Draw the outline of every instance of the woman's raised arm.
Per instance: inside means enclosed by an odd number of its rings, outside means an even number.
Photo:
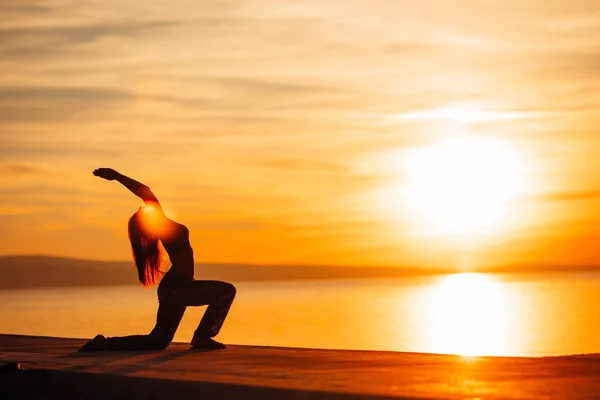
[[[152,192],[149,187],[133,179],[121,174],[110,168],[98,168],[93,171],[94,175],[110,181],[116,180],[128,189],[134,194],[142,199],[146,204],[151,203],[158,205],[160,205],[157,198]]]

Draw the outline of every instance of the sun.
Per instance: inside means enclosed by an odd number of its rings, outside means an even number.
[[[471,233],[489,225],[503,216],[509,203],[523,191],[523,166],[518,152],[506,143],[490,139],[482,139],[466,137],[439,142],[437,144],[412,150],[405,159],[405,184],[404,191],[412,208],[436,226],[442,233],[457,234]]]

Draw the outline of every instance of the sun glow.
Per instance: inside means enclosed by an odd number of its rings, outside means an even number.
[[[506,353],[506,334],[508,330],[507,309],[507,301],[500,285],[488,276],[474,273],[463,273],[445,277],[443,281],[433,288],[430,299],[428,313],[429,347],[431,352],[458,354],[467,356],[488,355],[502,355]]]
[[[154,236],[160,237],[167,236],[172,234],[172,228],[168,221],[165,217],[163,213],[158,210],[155,206],[150,205],[146,205],[139,208],[140,213],[139,217],[144,230],[150,233]]]
[[[420,148],[411,152],[406,159],[405,170],[407,178],[405,185],[405,193],[411,206],[430,221],[443,233],[456,234],[471,233],[498,220],[504,213],[509,202],[517,197],[523,191],[523,167],[518,153],[505,143],[496,141],[470,138],[463,138],[445,141],[429,147]]]

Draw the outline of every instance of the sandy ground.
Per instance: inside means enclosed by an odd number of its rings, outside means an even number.
[[[100,398],[109,395],[113,398],[288,398],[299,399],[362,398],[449,399],[600,399],[600,355],[540,358],[477,357],[467,358],[458,356],[387,352],[326,350],[241,346],[230,345],[226,350],[202,352],[188,350],[188,345],[175,343],[164,351],[134,352],[78,353],[77,349],[85,340],[11,335],[0,335],[0,361],[19,363],[24,371],[1,373],[2,380],[6,396],[15,396],[16,390],[29,390],[39,398]]]

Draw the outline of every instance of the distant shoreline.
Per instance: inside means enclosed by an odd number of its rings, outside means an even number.
[[[120,286],[137,285],[137,273],[131,261],[99,261],[50,256],[11,255],[13,256],[0,256],[0,290],[17,289]],[[304,265],[272,265],[221,263],[196,263],[196,279],[214,279],[230,281],[285,281],[330,280],[398,279],[410,277],[441,275],[465,272],[456,270],[412,267],[370,266],[363,267]],[[600,272],[600,266],[580,266],[579,267],[514,265],[485,268],[473,272],[486,273],[498,273],[515,275],[573,273],[591,273]]]

